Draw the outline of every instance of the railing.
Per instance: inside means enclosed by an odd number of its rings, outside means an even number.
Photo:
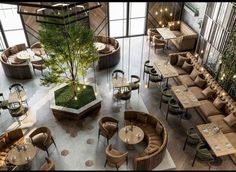
[[[26,24],[25,25],[26,27],[30,29],[30,32],[27,28],[27,33],[28,33],[32,36],[38,40],[39,40],[39,36],[37,31],[30,26]],[[35,34],[36,34],[36,35],[35,36]]]
[[[152,21],[156,21],[154,22],[158,24],[157,25],[153,24],[151,20],[148,18],[148,20],[153,26],[154,27],[158,27],[156,26],[160,27],[159,23],[158,22],[155,18],[156,17],[152,17],[154,16],[148,11],[148,15],[154,20]]]

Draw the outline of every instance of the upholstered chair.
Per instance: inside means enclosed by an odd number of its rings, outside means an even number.
[[[21,102],[10,102],[12,103],[8,103],[7,107],[11,116],[16,119],[20,127],[21,123],[21,122],[19,118],[20,117],[24,115],[28,116],[27,115],[28,108],[24,106],[23,106]]]
[[[39,170],[42,171],[54,171],[55,169],[55,165],[53,161],[47,157],[45,157],[45,161],[46,160],[41,166]]]
[[[111,147],[113,146],[111,144],[107,146],[106,151],[106,159],[104,167],[106,167],[107,163],[108,163],[109,166],[113,167],[115,166],[118,172],[119,167],[125,162],[126,162],[127,167],[128,165],[128,152],[121,152]]]
[[[26,43],[24,43],[16,45],[18,52],[22,51],[27,49],[26,45],[24,44]]]
[[[154,68],[152,69],[151,70],[149,74],[148,83],[148,87],[149,89],[149,85],[150,81],[156,83],[161,83],[163,81],[163,77],[157,73],[155,69]]]
[[[158,38],[161,38],[161,35],[157,32],[156,28],[149,28],[147,31],[147,36],[148,34],[147,39],[151,42],[154,40],[152,39],[155,34]]]
[[[140,77],[136,75],[131,75],[131,80],[130,84],[132,92],[133,90],[137,90],[138,88],[138,92],[139,94],[140,81]]]
[[[109,144],[109,138],[110,140],[117,131],[118,133],[118,120],[117,120],[114,118],[107,116],[102,117],[99,121],[99,125],[98,138],[99,140],[100,136],[101,135],[107,139],[107,144]]]
[[[143,79],[144,81],[145,74],[148,74],[148,77],[152,68],[153,70],[153,67],[154,66],[150,65],[150,61],[148,60],[144,62],[144,66]]]
[[[163,103],[168,104],[169,101],[172,97],[173,96],[171,91],[170,88],[166,87],[162,88],[164,87],[161,87],[161,96],[159,108],[161,109],[162,102]]]
[[[119,69],[115,70],[112,72],[112,79],[117,79],[119,77],[124,78],[124,71],[123,71]],[[119,89],[120,88],[115,88],[113,85],[113,94],[114,96],[114,91]]]
[[[3,93],[0,93],[0,99],[1,97],[0,104],[0,110],[3,109],[7,109],[8,107],[7,108],[8,104],[8,100],[5,100]],[[1,115],[1,110],[0,113]]]
[[[118,100],[124,100],[125,102],[125,106],[127,109],[127,101],[131,99],[131,92],[132,90],[130,86],[124,86],[126,87],[122,87],[117,91],[119,92],[115,93],[115,97],[117,101],[118,104]]]
[[[48,157],[49,155],[48,148],[50,147],[52,143],[57,147],[53,138],[51,134],[51,132],[49,128],[45,127],[40,127],[36,129],[35,129],[29,136],[33,145],[47,152]]]
[[[199,160],[207,162],[207,163],[209,167],[209,171],[211,167],[211,164],[214,160],[214,158],[210,151],[210,150],[209,146],[205,143],[204,142],[200,142],[197,146],[196,148],[196,152],[192,163],[192,166],[194,166],[195,162],[196,159],[200,159]]]
[[[201,143],[201,139],[197,133],[194,129],[195,128],[191,128],[187,130],[187,134],[183,149],[184,151],[186,147],[186,145],[187,143],[193,145],[195,145],[199,143],[200,141]]]
[[[160,38],[155,35],[154,35],[152,39],[152,41],[153,39],[152,44],[154,48],[156,53],[156,49],[163,49],[163,51],[166,45],[166,41],[165,40],[161,40]]]
[[[11,93],[16,92],[22,103],[26,103],[28,107],[27,96],[26,91],[24,87],[21,83],[16,82],[9,86],[9,90]]]
[[[46,69],[45,63],[43,59],[42,59],[35,61],[31,61],[32,67],[33,67],[34,73],[35,75],[35,69],[38,70],[42,71],[41,72],[41,75],[43,75],[43,70]]]
[[[174,98],[171,98],[168,102],[168,106],[166,116],[166,120],[168,119],[168,115],[170,112],[170,114],[175,116],[179,116],[180,117],[179,120],[180,118],[180,122],[183,116],[185,111],[184,110]]]
[[[42,48],[42,46],[40,42],[34,42],[36,43],[32,44],[30,48],[32,49],[35,48]]]

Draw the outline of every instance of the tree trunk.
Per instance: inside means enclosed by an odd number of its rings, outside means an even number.
[[[74,96],[72,97],[76,97],[77,93],[77,82],[76,81],[72,81],[73,92]]]

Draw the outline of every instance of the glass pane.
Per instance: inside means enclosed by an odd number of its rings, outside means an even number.
[[[232,3],[229,3],[227,8],[223,22],[223,27],[229,31],[231,31],[232,28],[234,23],[235,18],[233,12],[234,14],[234,11]]]
[[[145,18],[139,18],[137,19],[130,19],[130,23],[129,28],[130,26],[129,31],[129,35],[135,35],[144,34],[145,24]]]
[[[219,2],[218,1],[215,5],[213,16],[213,20],[216,20],[218,15],[221,3]]]
[[[117,21],[110,21],[110,36],[113,37],[120,37],[126,35],[126,20],[119,20]],[[124,25],[124,29],[123,27]]]
[[[140,3],[134,2],[136,3],[130,3],[130,18],[141,17],[145,17],[146,13],[146,4],[148,3],[144,2]]]
[[[16,31],[9,31],[5,32],[7,40],[9,46],[13,46],[17,44],[24,43],[27,45],[27,44],[24,32],[23,30],[20,30]]]
[[[208,4],[206,10],[206,15],[209,15],[207,16],[212,17],[214,7],[214,3],[210,2],[206,3]]]
[[[109,20],[122,19],[126,19],[127,13],[127,2],[121,3],[123,2],[109,2]]]
[[[0,51],[4,50],[5,48],[6,50],[6,47],[1,31],[0,34]]]
[[[219,13],[219,15],[217,21],[218,23],[222,24],[223,22],[223,18],[224,20],[226,10],[228,5],[228,3],[222,3],[221,6]]]
[[[206,26],[204,35],[204,39],[208,40],[208,36],[209,37],[212,24],[212,19],[208,18]]]

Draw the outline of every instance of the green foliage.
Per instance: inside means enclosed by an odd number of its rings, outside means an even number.
[[[236,73],[236,33],[236,25],[234,25],[227,41],[225,47],[224,51],[222,55],[222,65],[220,74],[219,79],[219,81],[223,88],[228,91],[229,94],[235,99],[236,99],[236,77],[235,79]]]
[[[41,78],[41,84],[47,86],[53,83],[69,83],[78,84],[80,79],[81,78],[86,75],[87,71],[98,58],[97,52],[94,43],[94,35],[93,31],[83,26],[79,22],[75,22],[67,25],[62,25],[43,23],[41,25],[41,30],[39,31],[40,41],[49,55],[49,58],[45,59],[45,64],[49,69],[49,73]],[[63,23],[59,20],[63,19],[46,18],[45,20],[48,22],[57,23]],[[73,20],[70,18],[66,20]]]
[[[67,107],[69,108],[78,109],[95,100],[96,99],[93,88],[92,86],[86,86],[85,90],[83,87],[84,85],[79,83],[78,88],[80,88],[80,91],[78,91],[77,96],[77,100],[74,99],[73,93],[72,89],[73,90],[72,85],[68,85],[59,89],[55,91],[55,104],[59,106]]]

